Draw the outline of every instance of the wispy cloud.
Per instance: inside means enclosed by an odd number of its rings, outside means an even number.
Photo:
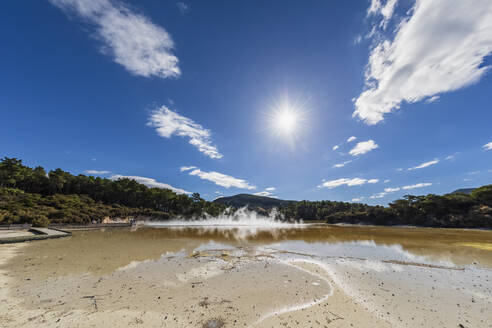
[[[184,14],[188,12],[190,8],[189,9],[189,5],[181,1],[180,1],[176,3],[176,5],[179,10],[182,14]]]
[[[95,33],[93,34],[102,44],[101,51],[112,57],[115,62],[123,66],[132,74],[147,77],[155,76],[161,78],[177,77],[181,74],[178,65],[178,58],[173,54],[174,46],[173,40],[165,29],[155,24],[147,17],[141,14],[137,14],[124,4],[116,0],[48,0],[55,6],[70,14],[74,13],[94,27]]]
[[[348,138],[347,141],[347,142],[351,142],[356,140],[357,138],[354,136],[352,136]]]
[[[492,142],[490,142],[486,144],[482,147],[486,150],[492,150]]]
[[[346,161],[342,163],[335,164],[334,163],[333,168],[337,168],[344,167],[345,165],[350,163],[351,162],[353,161],[351,160],[347,160],[349,161]]]
[[[369,197],[371,199],[377,199],[385,197],[388,194],[385,192],[379,192],[381,193],[374,194]]]
[[[137,176],[112,175],[110,178],[112,180],[126,179],[130,179],[142,184],[148,187],[153,188],[168,189],[173,191],[179,194],[191,194],[191,192],[178,188],[172,186],[168,184],[161,182],[159,182],[152,178]]]
[[[413,167],[407,169],[409,170],[413,170],[425,168],[436,164],[440,162],[439,161],[438,159],[434,159],[434,160],[426,162],[423,163]]]
[[[373,140],[370,140],[366,141],[357,143],[355,147],[351,150],[350,149],[349,154],[353,156],[357,156],[368,152],[378,148],[379,147]]]
[[[431,183],[416,183],[418,184],[403,186],[402,189],[405,190],[409,190],[419,188],[430,186],[433,184]]]
[[[188,174],[192,176],[197,176],[204,180],[207,180],[225,188],[236,187],[236,188],[252,190],[252,189],[256,189],[256,186],[252,185],[247,181],[242,179],[235,178],[231,176],[217,172],[213,171],[208,172],[202,171],[197,168],[190,170]]]
[[[276,198],[278,198],[272,194],[272,191],[274,191],[277,189],[274,187],[267,187],[269,188],[265,188],[265,190],[260,192],[254,193],[254,195],[261,196],[266,196]]]
[[[86,170],[84,171],[86,174],[97,175],[105,175],[111,173],[110,171],[102,170],[101,171],[97,170]]]
[[[359,202],[363,200],[365,198],[362,196],[360,197],[359,197],[351,199],[352,202]]]
[[[492,2],[488,0],[476,0],[471,6],[469,2],[457,0],[417,0],[412,10],[408,11],[408,16],[399,23],[393,37],[389,39],[379,38],[371,51],[365,75],[366,83],[365,89],[355,100],[355,110],[353,115],[358,117],[368,124],[376,124],[384,119],[384,114],[389,113],[399,108],[403,102],[412,103],[431,98],[443,93],[453,91],[477,82],[491,67],[484,64],[484,58],[492,52]],[[391,17],[394,6],[390,7],[384,15],[379,1],[373,1],[368,13],[381,13],[385,18],[382,23],[383,28]]]
[[[457,152],[453,154],[446,157],[445,156],[445,160],[453,161],[457,158],[456,157],[459,153]]]
[[[223,156],[218,150],[216,146],[212,145],[211,139],[211,134],[210,130],[204,128],[189,118],[183,116],[171,110],[165,106],[162,107],[152,112],[147,125],[156,128],[157,133],[162,137],[169,138],[173,135],[175,135],[188,138],[190,144],[194,146],[201,152],[211,158],[218,159],[222,158]]]
[[[332,150],[334,151],[338,149],[339,149],[339,145],[334,145],[336,146],[333,146]]]
[[[195,166],[182,166],[181,168],[180,166],[180,171],[182,172],[194,169],[197,167]]]
[[[263,192],[258,192],[253,194],[257,196],[269,197],[273,198],[277,198],[277,196],[271,195],[273,194],[267,191],[261,191]]]
[[[323,182],[320,186],[317,187],[322,188],[326,188],[331,189],[345,185],[348,186],[356,186],[363,185],[367,183],[372,184],[376,183],[380,180],[376,179],[372,179],[352,178],[353,179],[347,178],[341,178],[335,180],[327,181]]]
[[[392,188],[389,187],[384,189],[384,192],[380,192],[376,194],[371,195],[369,198],[373,199],[377,199],[385,197],[387,194],[395,192],[400,190],[400,187],[396,187]]]
[[[381,0],[372,0],[367,12],[367,16],[372,16],[370,15],[379,16],[379,14],[382,18],[379,26],[384,29],[385,29],[388,23],[392,16],[398,0],[387,0],[385,4],[382,3]]]

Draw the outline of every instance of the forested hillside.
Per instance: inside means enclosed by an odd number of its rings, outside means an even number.
[[[280,207],[285,206],[294,201],[288,201],[270,197],[262,196],[247,194],[239,194],[234,196],[224,197],[219,197],[212,202],[223,204],[227,206],[237,207],[235,208],[247,206],[252,209],[259,208],[268,210],[275,207],[279,208]]]
[[[362,223],[380,225],[409,225],[433,227],[478,228],[492,228],[492,184],[475,189],[469,194],[452,193],[440,196],[432,194],[420,196],[407,195],[403,198],[391,202],[388,207],[340,202],[324,201],[304,201],[292,203],[285,207],[280,208],[281,213],[288,219],[298,219],[319,220],[331,223],[348,223],[357,224]]]
[[[391,202],[388,207],[378,206],[372,206],[365,204],[323,200],[325,201],[287,201],[273,198],[244,194],[216,199],[215,201],[230,206],[239,207],[246,206],[261,213],[276,206],[288,221],[302,220],[335,223],[342,223],[386,225],[409,225],[435,227],[492,228],[492,184],[480,188],[464,189],[462,193],[456,191],[442,196],[431,194],[423,196],[416,196],[408,195],[403,198]]]
[[[122,179],[114,180],[97,177],[81,175],[76,176],[62,170],[58,169],[47,172],[41,167],[31,168],[22,164],[21,160],[14,158],[4,158],[0,163],[0,224],[11,223],[30,223],[34,221],[39,223],[58,222],[71,222],[86,223],[94,220],[99,221],[106,217],[144,216],[157,219],[165,219],[171,216],[198,217],[205,213],[217,215],[225,209],[225,205],[204,201],[198,193],[191,196],[177,194],[171,190],[156,188],[149,188],[130,179]]]
[[[392,202],[387,207],[345,202],[325,201],[287,201],[244,194],[210,202],[204,200],[196,193],[191,196],[177,194],[171,190],[147,187],[130,179],[113,180],[104,178],[81,175],[73,175],[60,169],[47,172],[41,167],[31,168],[23,165],[21,160],[13,158],[4,158],[0,163],[0,224],[17,223],[34,223],[38,225],[45,225],[51,223],[87,223],[94,220],[99,221],[107,217],[113,218],[134,217],[140,216],[152,219],[165,220],[176,215],[185,218],[201,218],[205,212],[215,217],[229,206],[236,208],[246,206],[263,213],[275,206],[286,220],[316,220],[321,222],[387,225],[410,225],[436,227],[477,228],[492,228],[492,184],[474,189],[469,193],[452,193],[441,196],[432,194],[421,196],[408,195]]]

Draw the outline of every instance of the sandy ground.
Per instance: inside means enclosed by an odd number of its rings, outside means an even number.
[[[0,327],[252,327],[492,327],[492,270],[478,258],[474,264],[458,265],[448,261],[435,262],[409,252],[396,245],[378,245],[370,241],[334,243],[281,240],[257,243],[213,241],[176,235],[161,236],[156,230],[140,234],[88,232],[65,239],[19,244],[0,245]],[[479,250],[486,257],[492,255]]]

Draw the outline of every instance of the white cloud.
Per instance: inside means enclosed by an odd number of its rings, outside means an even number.
[[[277,189],[274,187],[267,187],[269,188],[265,188],[265,190],[260,192],[254,193],[254,195],[261,196],[266,196],[276,198],[278,198],[272,194],[272,191],[274,191]]]
[[[173,54],[174,46],[173,40],[165,29],[153,23],[148,17],[134,12],[122,3],[115,0],[48,0],[54,5],[68,13],[75,13],[95,28],[95,37],[102,42],[101,52],[112,57],[115,62],[123,66],[132,74],[147,77],[155,76],[161,78],[177,77],[181,74],[178,65],[178,58]]]
[[[178,188],[176,188],[168,184],[156,181],[155,179],[146,177],[134,176],[113,175],[109,178],[112,180],[126,179],[130,179],[135,181],[148,187],[153,188],[168,189],[174,191],[175,193],[182,194],[191,194],[191,192]]]
[[[85,174],[98,175],[103,175],[111,173],[110,171],[101,170],[103,171],[96,170],[87,170],[83,172],[87,173]]]
[[[377,199],[385,197],[387,194],[395,192],[400,190],[399,186],[394,188],[385,188],[384,191],[376,194],[371,195],[369,198],[373,199]]]
[[[352,136],[348,138],[347,141],[347,142],[351,142],[357,139],[355,136]]]
[[[381,1],[379,0],[372,0],[371,3],[371,4],[367,11],[367,16],[373,15],[379,12],[381,7]]]
[[[340,179],[328,181],[323,182],[320,186],[317,187],[322,188],[326,188],[331,189],[344,185],[351,186],[355,186],[362,185],[368,183],[373,184],[378,182],[380,180],[376,179],[372,179],[352,178],[353,179],[345,178],[340,178]]]
[[[265,196],[263,197],[270,196],[271,196],[271,193],[267,191],[263,191],[259,192],[253,194],[259,196]]]
[[[383,120],[385,114],[399,108],[403,102],[412,103],[427,99],[446,92],[454,91],[479,81],[490,67],[483,65],[483,59],[492,52],[492,0],[475,0],[472,5],[468,1],[453,0],[417,0],[412,10],[408,11],[409,16],[399,24],[392,40],[380,40],[371,51],[365,74],[366,88],[355,101],[355,110],[353,115],[358,117],[368,124],[375,124]],[[381,11],[377,1],[373,1],[368,13]]]
[[[490,142],[486,144],[482,147],[486,150],[492,150],[492,142]]]
[[[353,156],[357,156],[368,152],[378,148],[379,147],[373,140],[370,140],[366,141],[357,143],[355,147],[351,150],[350,149],[349,154]]]
[[[381,193],[374,194],[369,197],[369,198],[373,199],[377,199],[385,197],[388,194],[385,192],[379,192]]]
[[[210,181],[220,186],[227,188],[234,187],[242,189],[247,189],[249,190],[256,189],[256,186],[252,185],[248,182],[246,180],[235,178],[234,177],[217,172],[213,171],[208,172],[202,171],[197,168],[189,172],[189,175],[196,176],[200,177],[201,179]]]
[[[382,182],[387,183],[388,183],[392,180],[387,179]]]
[[[189,5],[181,1],[180,1],[176,3],[176,5],[180,12],[183,14],[187,13],[189,10]]]
[[[445,158],[445,160],[455,161],[454,160],[456,159],[456,155],[460,154],[457,152],[454,154],[450,155]]]
[[[427,99],[426,98],[426,103],[432,103],[436,101],[441,97],[436,95],[431,97]]]
[[[438,159],[434,159],[434,160],[426,162],[423,163],[411,168],[408,168],[408,170],[412,170],[424,168],[439,163],[439,161]]]
[[[343,167],[347,164],[353,161],[351,160],[347,160],[349,161],[346,161],[342,163],[335,164],[334,163],[333,168],[338,168]]]
[[[197,167],[195,166],[182,166],[181,168],[180,166],[180,171],[182,172],[194,169]]]
[[[410,190],[412,189],[425,187],[430,186],[433,184],[431,183],[416,183],[418,184],[403,186],[402,189],[405,190]]]
[[[334,151],[338,149],[339,147],[340,146],[336,145],[334,146],[333,146],[332,150]]]
[[[363,200],[364,198],[362,195],[361,197],[355,198],[354,198],[350,201],[355,202],[359,202]]]
[[[383,5],[381,1],[382,0],[372,0],[367,12],[367,16],[375,15],[381,15],[382,19],[379,25],[381,28],[385,29],[388,23],[392,16],[397,3],[397,0],[387,0],[385,4]]]
[[[198,150],[211,158],[218,159],[222,158],[223,156],[218,150],[216,146],[212,145],[210,138],[211,134],[210,130],[204,128],[192,120],[177,113],[164,106],[152,112],[147,125],[156,128],[157,133],[162,137],[169,138],[173,135],[189,138],[189,143],[197,148]]]

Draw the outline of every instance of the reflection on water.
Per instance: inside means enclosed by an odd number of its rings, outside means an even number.
[[[359,257],[378,260],[400,259],[403,253],[406,260],[445,263],[453,263],[457,265],[477,264],[485,266],[492,266],[492,232],[488,231],[389,227],[320,225],[299,224],[290,226],[283,224],[271,227],[246,225],[242,226],[227,225],[223,226],[205,226],[171,225],[161,226],[162,236],[173,239],[207,242],[213,241],[236,246],[245,245],[265,246],[270,245],[281,249],[299,252],[310,252],[314,255]],[[140,232],[145,233],[145,228]]]
[[[149,227],[144,226],[137,229],[112,229],[92,231],[74,231],[71,238],[51,240],[33,243],[23,252],[24,260],[33,264],[40,262],[40,275],[46,267],[46,275],[84,272],[109,273],[134,261],[157,260],[163,255],[182,251],[187,255],[211,245],[219,249],[249,247],[287,251],[324,257],[350,257],[378,261],[399,261],[429,263],[444,265],[473,265],[492,268],[492,231],[409,228],[358,226],[299,225],[287,226],[282,223],[271,227],[246,225],[237,226],[193,226],[183,225],[173,226],[165,225]]]

